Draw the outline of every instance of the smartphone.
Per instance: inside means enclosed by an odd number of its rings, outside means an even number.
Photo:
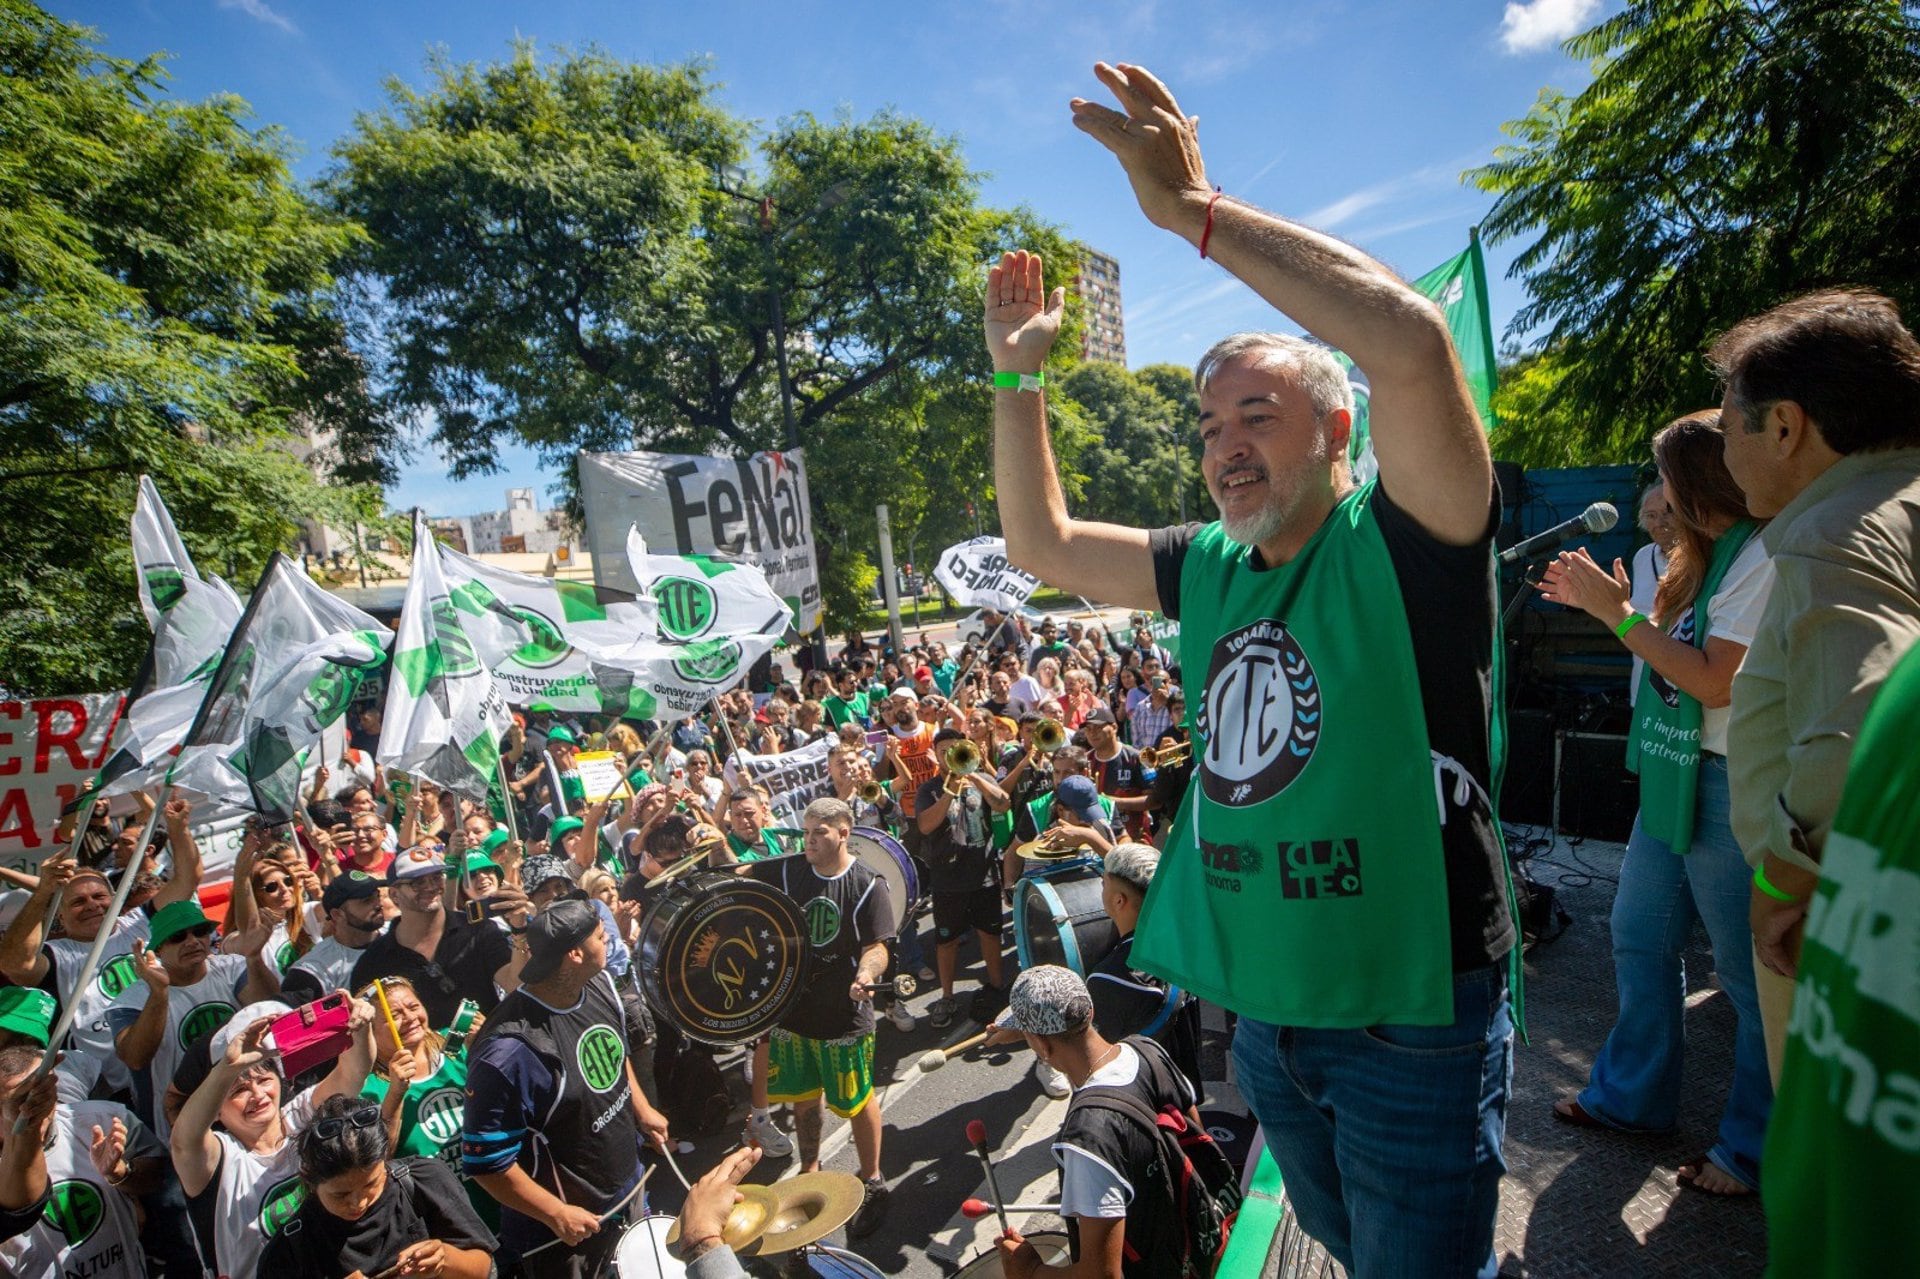
[[[464,905],[465,914],[468,921],[476,923],[505,914],[509,908],[505,905],[488,898],[468,900]]]
[[[867,745],[871,747],[880,747],[885,745],[889,738],[889,730],[881,729],[867,732],[865,740]]]
[[[264,1045],[280,1058],[284,1075],[290,1079],[336,1058],[350,1046],[352,1037],[349,1022],[351,1010],[349,996],[336,992],[274,1019]]]

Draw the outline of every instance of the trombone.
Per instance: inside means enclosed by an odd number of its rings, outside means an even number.
[[[1067,746],[1069,738],[1067,731],[1061,723],[1052,719],[1044,719],[1034,726],[1031,746],[1027,755],[1029,766],[1038,762],[1041,756],[1050,756]]]
[[[964,778],[979,771],[984,761],[979,748],[968,739],[952,743],[945,751],[943,757],[944,766],[949,775],[943,787],[945,794],[950,798],[957,798],[962,792]]]
[[[1190,763],[1192,743],[1183,741],[1174,744],[1162,750],[1151,748],[1144,748],[1138,752],[1142,765],[1148,769],[1177,768]]]

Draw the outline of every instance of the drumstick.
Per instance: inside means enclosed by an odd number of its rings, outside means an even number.
[[[982,1043],[992,1031],[990,1030],[981,1032],[944,1049],[933,1049],[922,1055],[917,1064],[922,1073],[939,1069],[952,1057]]]
[[[602,1226],[623,1211],[644,1188],[654,1170],[654,1166],[649,1165],[631,1190],[615,1205],[604,1213],[600,1214],[598,1219]],[[528,1249],[521,1254],[522,1258],[529,1257],[561,1242],[557,1236],[544,1243]],[[382,1274],[397,1274],[397,1267],[393,1271]]]
[[[393,1036],[396,1051],[405,1051],[405,1046],[403,1042],[384,990],[384,980],[377,979],[372,983],[378,1004]]]
[[[997,1186],[997,1180],[987,1146],[986,1128],[982,1120],[975,1119],[968,1122],[967,1131],[968,1140],[981,1161],[986,1175],[988,1188],[1004,1234],[1012,1233],[1003,1198]]]
[[[961,1210],[964,1216],[971,1220],[977,1220],[994,1211],[996,1207],[986,1201],[970,1197],[964,1201]],[[1035,1213],[1039,1212],[1058,1213],[1060,1204],[1031,1203],[1033,1204],[1004,1204],[1005,1212]]]

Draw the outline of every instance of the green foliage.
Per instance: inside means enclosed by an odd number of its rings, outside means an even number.
[[[391,411],[424,416],[456,476],[491,471],[503,439],[524,441],[570,478],[576,449],[753,452],[784,444],[772,298],[784,315],[796,435],[807,449],[829,622],[837,630],[859,616],[870,580],[875,502],[891,503],[898,541],[917,534],[922,548],[972,526],[964,505],[990,506],[988,367],[979,322],[985,263],[1007,247],[1036,247],[1055,263],[1073,262],[1079,251],[1028,212],[987,209],[956,142],[891,111],[861,121],[793,116],[756,141],[760,169],[750,192],[722,173],[748,158],[750,127],[725,112],[700,66],[633,66],[592,49],[543,59],[523,44],[506,61],[484,66],[433,62],[428,90],[390,84],[387,109],[359,120],[324,185],[336,208],[370,232],[354,266],[374,313]],[[350,440],[348,451],[393,462],[393,440]]]
[[[232,576],[243,590],[294,531],[293,517],[373,509],[377,494],[325,489],[283,447],[295,413],[324,428],[373,411],[329,296],[329,265],[355,238],[355,228],[316,209],[292,186],[281,136],[245,126],[245,104],[227,96],[187,104],[163,99],[157,61],[129,62],[100,56],[87,33],[19,0],[0,0],[0,456],[0,491],[17,514],[0,546],[0,686],[14,693],[106,688],[129,681],[148,638],[137,608],[128,531],[138,473],[152,474],[191,549],[206,569]]]
[[[1060,391],[1082,409],[1092,438],[1075,459],[1085,478],[1085,499],[1075,508],[1088,517],[1148,528],[1174,523],[1180,516],[1184,488],[1186,518],[1205,521],[1213,515],[1192,442],[1199,407],[1189,371],[1162,363],[1134,373],[1114,364],[1088,362],[1074,368],[1060,383]]]
[[[1546,90],[1526,117],[1505,126],[1512,141],[1470,177],[1499,199],[1480,230],[1489,241],[1533,235],[1514,265],[1533,296],[1509,327],[1518,336],[1544,329],[1545,358],[1500,398],[1515,411],[1539,416],[1504,421],[1502,457],[1639,458],[1650,434],[1675,415],[1719,399],[1700,353],[1713,336],[1740,319],[1809,289],[1847,282],[1878,288],[1912,311],[1920,301],[1920,33],[1913,4],[1878,0],[1633,0],[1622,12],[1569,43],[1570,52],[1593,60],[1594,79],[1577,98]],[[1546,431],[1569,433],[1550,443],[1525,438]]]

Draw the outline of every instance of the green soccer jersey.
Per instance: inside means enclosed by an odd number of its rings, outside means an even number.
[[[859,692],[848,698],[842,698],[836,694],[828,696],[822,703],[832,724],[837,728],[851,722],[866,722],[869,717],[869,701],[867,692]]]
[[[1769,1274],[1784,1279],[1912,1274],[1920,1254],[1920,1214],[1914,1211],[1920,1179],[1920,749],[1920,645],[1903,657],[1875,700],[1857,740],[1840,809],[1824,847],[1821,877],[1809,905],[1783,1067],[1764,1156],[1763,1194],[1769,1227]]]

